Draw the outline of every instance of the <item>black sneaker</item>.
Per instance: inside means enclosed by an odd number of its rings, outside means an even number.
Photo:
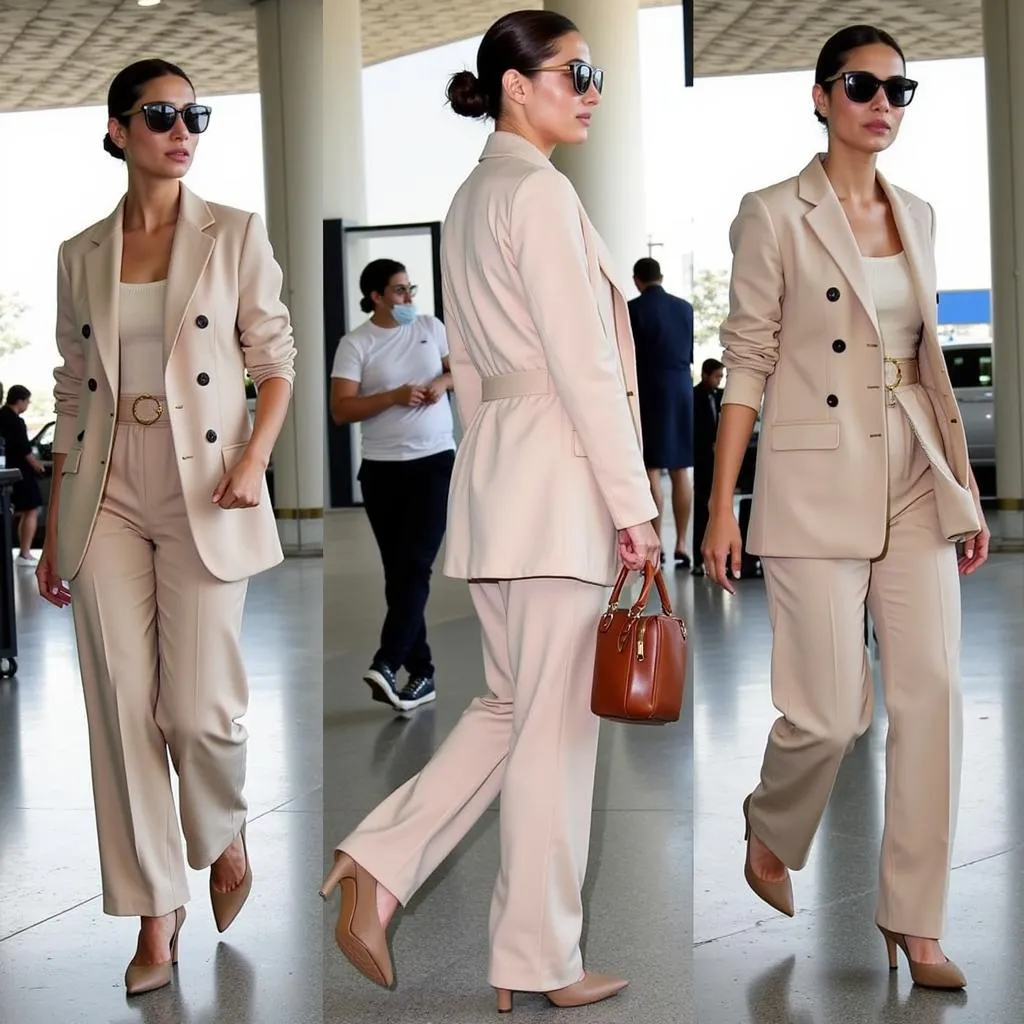
[[[388,704],[397,709],[401,707],[398,689],[397,677],[395,671],[381,661],[375,661],[363,676],[364,681],[370,686],[374,701]]]
[[[398,695],[398,706],[401,710],[408,711],[413,710],[436,699],[436,693],[433,678],[424,676],[411,677]]]

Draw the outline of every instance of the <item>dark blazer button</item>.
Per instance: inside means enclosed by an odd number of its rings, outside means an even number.
[[[839,300],[841,294],[838,288],[830,287],[826,293],[826,298],[831,302],[835,302]]]
[[[209,384],[210,380],[209,376],[206,372],[202,372],[198,374],[196,379],[198,384],[205,387]]]
[[[826,399],[827,405],[830,407],[835,408],[839,403],[838,397],[834,394],[829,394]]]
[[[83,442],[85,431],[80,431],[77,436],[77,441],[79,442]]]
[[[91,326],[87,323],[82,326],[81,331],[83,338],[89,339],[91,335]]]
[[[200,315],[195,318],[195,323],[198,328],[203,329],[207,328],[209,323],[208,318],[204,315]]]
[[[214,430],[210,429],[206,433],[205,437],[208,442],[212,443],[216,442],[217,438],[217,434]]]
[[[835,353],[843,353],[846,349],[846,345],[845,341],[841,339],[838,339],[833,342],[832,347]]]
[[[98,386],[97,381],[93,378],[89,378],[87,384],[90,391],[96,391]]]

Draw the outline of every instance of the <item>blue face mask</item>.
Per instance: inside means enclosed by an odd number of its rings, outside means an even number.
[[[398,304],[392,308],[391,313],[398,324],[404,326],[413,323],[419,315],[418,311],[414,304]]]

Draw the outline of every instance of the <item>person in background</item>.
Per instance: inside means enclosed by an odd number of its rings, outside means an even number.
[[[634,283],[641,294],[627,304],[635,346],[644,460],[658,514],[654,524],[660,535],[663,504],[662,477],[667,470],[670,479],[676,536],[675,561],[684,568],[690,568],[691,560],[686,550],[686,531],[689,521],[692,501],[691,486],[687,471],[693,464],[693,413],[692,409],[693,309],[690,303],[665,291],[660,264],[650,257],[637,260],[633,270]]]
[[[0,410],[0,437],[4,438],[6,454],[6,468],[20,470],[22,479],[12,487],[11,498],[13,511],[19,517],[18,536],[20,548],[16,564],[32,567],[38,563],[32,554],[32,543],[37,531],[39,512],[42,505],[42,496],[37,477],[46,473],[43,465],[33,454],[23,416],[30,404],[31,392],[22,385],[13,385],[8,391],[5,404]]]
[[[337,424],[362,422],[362,459],[359,476],[366,512],[380,551],[384,571],[387,611],[377,651],[364,677],[376,700],[390,704],[397,710],[408,711],[435,700],[435,668],[427,637],[425,617],[433,565],[445,534],[449,488],[455,457],[453,419],[448,394],[452,386],[445,329],[437,318],[419,314],[413,302],[417,287],[411,285],[405,266],[387,258],[368,263],[360,276],[361,307],[371,318],[340,340],[332,367],[331,414]],[[405,686],[400,688],[396,674],[404,667],[409,675]]]
[[[693,575],[702,577],[705,573],[702,559],[699,555],[703,538],[708,522],[708,506],[711,498],[714,463],[715,442],[722,397],[721,385],[724,371],[724,364],[712,357],[703,361],[700,380],[693,388],[694,437],[693,456],[694,469],[693,484],[694,494],[693,549],[695,553]]]

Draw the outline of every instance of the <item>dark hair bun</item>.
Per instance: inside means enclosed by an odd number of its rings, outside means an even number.
[[[109,133],[104,136],[103,143],[103,148],[108,154],[117,159],[124,161],[126,158],[123,150],[114,143]]]
[[[373,301],[368,297],[363,297],[360,302],[360,309],[367,314],[373,313],[375,307]]]
[[[453,75],[448,85],[447,96],[453,111],[458,115],[471,118],[481,118],[487,116],[488,110],[488,99],[477,76],[467,69]]]

